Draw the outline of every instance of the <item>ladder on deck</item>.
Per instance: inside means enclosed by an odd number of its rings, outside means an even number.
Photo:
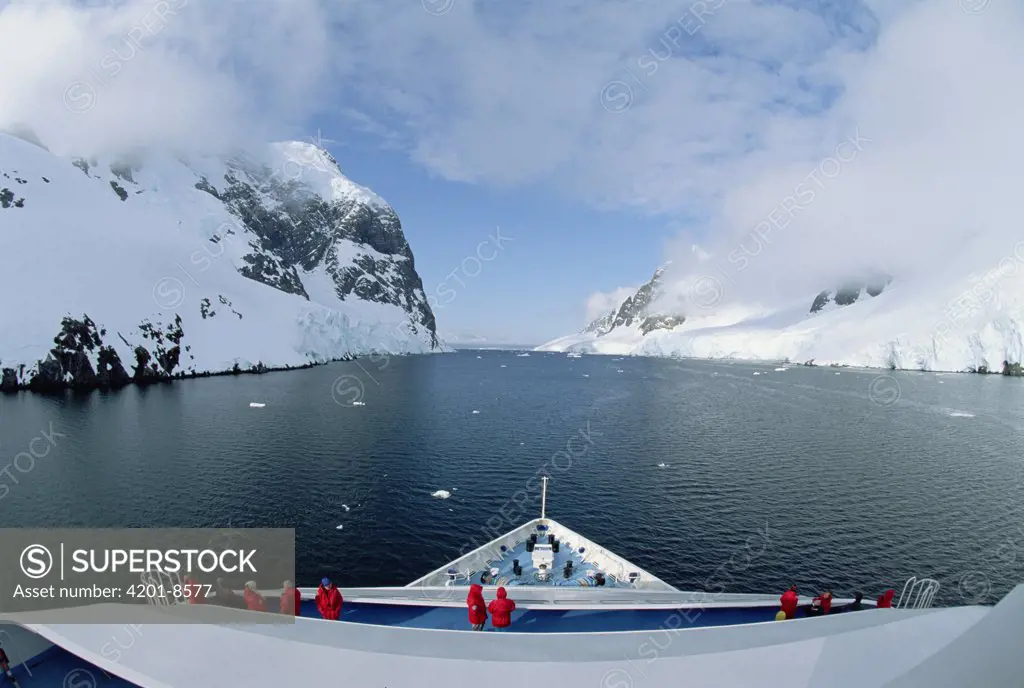
[[[935,596],[940,587],[939,582],[934,579],[928,578],[919,579],[914,576],[907,580],[894,607],[904,609],[922,609],[931,607]]]

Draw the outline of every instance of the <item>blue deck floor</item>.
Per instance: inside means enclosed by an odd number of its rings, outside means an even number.
[[[29,661],[27,667],[20,665],[12,671],[21,688],[138,688],[137,684],[132,683],[118,677],[109,675],[97,667],[60,647],[54,646]],[[0,673],[0,687],[7,688],[12,685],[8,679]]]
[[[774,607],[755,608],[722,608],[671,610],[526,610],[513,612],[510,631],[529,633],[577,632],[595,632],[692,628],[774,621],[778,609]],[[429,629],[471,630],[466,609],[462,607],[441,607],[363,603],[354,603],[345,601],[340,620],[348,622]],[[302,605],[302,617],[321,618],[313,602],[305,599]],[[492,629],[489,620],[485,629]],[[804,615],[802,608],[797,616]]]

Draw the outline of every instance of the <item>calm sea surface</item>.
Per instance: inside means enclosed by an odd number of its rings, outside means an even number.
[[[992,376],[897,373],[798,367],[776,372],[775,366],[533,353],[467,351],[456,354],[355,361],[299,371],[186,381],[140,389],[54,398],[23,394],[0,397],[0,484],[0,526],[278,526],[297,530],[298,581],[307,586],[328,573],[342,586],[403,585],[539,513],[538,475],[549,474],[548,514],[680,588],[779,593],[793,581],[809,592],[827,586],[842,595],[860,589],[872,596],[915,575],[941,581],[938,604],[994,603],[1024,576],[1024,380]],[[41,459],[10,466],[30,445]],[[437,489],[451,492],[449,500],[431,497]]]

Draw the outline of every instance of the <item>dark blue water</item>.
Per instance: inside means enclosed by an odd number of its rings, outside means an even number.
[[[800,367],[776,373],[773,366],[532,354],[491,351],[349,362],[300,371],[177,382],[171,385],[58,398],[21,395],[0,397],[0,467],[32,446],[41,459],[0,473],[0,526],[277,526],[297,529],[298,581],[307,585],[330,573],[340,585],[403,585],[539,513],[539,475],[549,474],[548,514],[680,588],[735,592],[781,591],[793,581],[809,592],[828,586],[840,596],[862,588],[870,597],[915,575],[941,581],[940,604],[994,602],[1024,578],[1024,380],[994,376],[879,373]],[[430,497],[438,488],[452,491],[448,500]],[[358,396],[366,406],[347,405]]]

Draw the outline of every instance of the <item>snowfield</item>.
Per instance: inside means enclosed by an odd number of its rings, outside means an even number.
[[[161,349],[174,348],[170,333],[181,331],[177,366],[169,371],[154,363],[148,364],[155,374],[166,376],[227,371],[234,368],[299,366],[373,352],[422,353],[444,348],[435,338],[433,320],[401,230],[376,230],[375,238],[401,247],[386,254],[353,239],[379,216],[397,218],[381,198],[345,178],[329,155],[311,145],[295,142],[270,146],[256,156],[276,181],[254,182],[262,212],[285,212],[281,197],[264,194],[260,183],[287,183],[296,208],[316,202],[336,206],[355,218],[350,232],[344,223],[327,222],[315,232],[298,223],[292,235],[260,236],[227,205],[226,174],[246,180],[234,166],[216,158],[188,161],[154,153],[129,168],[114,160],[72,161],[14,136],[0,133],[0,254],[5,259],[0,275],[0,361],[6,384],[27,385],[52,351],[64,317],[91,320],[103,345],[112,348],[130,376],[141,346],[155,359]],[[293,255],[293,246],[313,237],[319,255]],[[85,347],[93,370],[98,370],[99,348]],[[241,274],[243,269],[259,274],[256,279]],[[214,193],[196,188],[206,182]]]
[[[1022,363],[1024,356],[1024,242],[988,260],[988,266],[958,279],[949,279],[948,274],[902,281],[898,278],[875,298],[862,293],[856,302],[841,308],[832,304],[816,314],[808,311],[814,295],[788,307],[733,306],[703,310],[696,307],[684,323],[672,329],[654,330],[643,336],[637,325],[618,327],[603,335],[592,332],[565,336],[537,347],[538,351],[575,351],[598,354],[805,362],[863,367],[959,372],[984,370],[1001,373],[1004,362]]]

